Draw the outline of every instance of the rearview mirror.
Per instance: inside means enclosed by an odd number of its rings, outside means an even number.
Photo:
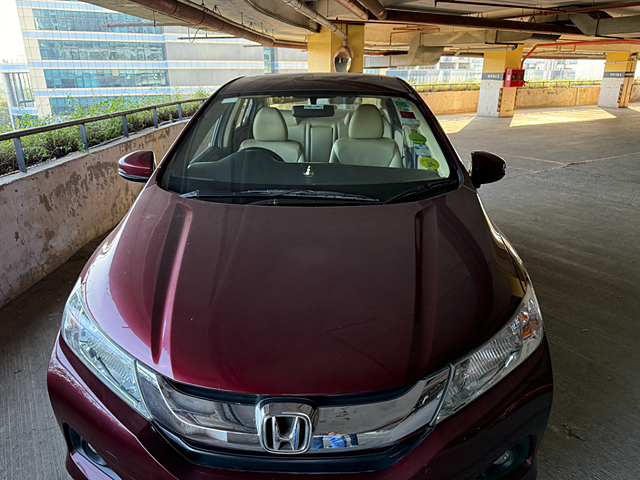
[[[469,173],[473,184],[475,188],[479,188],[483,184],[495,182],[503,178],[506,172],[506,162],[500,156],[484,151],[475,151],[471,153],[469,165]]]
[[[138,182],[147,182],[153,173],[154,169],[154,152],[150,150],[139,150],[126,155],[118,161],[118,171],[119,175],[128,180]]]

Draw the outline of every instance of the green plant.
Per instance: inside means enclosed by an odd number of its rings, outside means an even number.
[[[191,98],[201,98],[209,96],[211,92],[202,90],[187,94],[177,91],[172,94],[149,95],[142,97],[131,97],[124,95],[114,99],[107,99],[96,97],[89,103],[81,103],[71,97],[66,98],[71,110],[64,116],[49,116],[44,118],[24,117],[16,123],[16,130],[54,124],[63,121],[79,119],[112,113],[179,100],[187,100]],[[26,165],[30,166],[53,159],[60,158],[70,153],[84,150],[78,126],[54,130],[39,134],[22,137],[21,142]],[[123,135],[122,118],[118,117],[85,124],[89,147],[95,146]],[[17,160],[13,140],[0,142],[0,175],[18,170]],[[154,126],[152,110],[127,115],[127,128],[130,134]],[[178,105],[157,109],[158,123],[178,119]],[[182,104],[183,117],[192,116],[200,106],[199,102]],[[11,125],[2,125],[0,129],[0,134],[14,130]]]
[[[435,82],[427,84],[413,85],[416,90],[421,93],[426,92],[462,91],[475,90],[480,90],[480,81],[470,81],[468,82],[453,82],[449,83],[439,82]]]
[[[555,88],[570,88],[582,86],[596,86],[601,84],[601,80],[580,79],[568,80],[561,79],[563,80],[530,80],[525,83],[525,86],[520,88],[531,89],[549,89],[553,90]]]
[[[4,85],[0,82],[0,125],[7,125],[11,123],[11,120],[7,100],[6,94],[4,89]]]

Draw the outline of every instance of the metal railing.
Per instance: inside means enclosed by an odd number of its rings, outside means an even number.
[[[159,128],[157,109],[177,105],[178,107],[178,121],[183,120],[182,105],[186,103],[205,102],[207,97],[192,99],[180,100],[136,108],[128,110],[74,120],[55,123],[47,125],[8,132],[0,135],[0,142],[9,140],[13,140],[19,169],[22,173],[27,171],[21,139],[23,137],[75,126],[79,126],[79,132],[85,151],[89,151],[89,145],[84,124],[121,117],[122,119],[123,136],[129,138],[129,131],[127,123],[127,115],[138,113],[151,110],[153,118],[154,127]]]

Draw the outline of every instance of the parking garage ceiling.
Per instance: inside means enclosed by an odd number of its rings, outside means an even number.
[[[412,47],[442,47],[445,55],[479,55],[488,50],[524,44],[524,52],[534,58],[602,58],[610,51],[640,52],[640,1],[579,2],[514,0],[509,2],[497,0],[321,0],[306,2],[298,0],[137,0],[88,0],[89,3],[163,24],[182,25],[248,39],[267,46],[305,48],[308,37],[319,31],[321,25],[330,27],[334,23],[365,23],[365,54],[376,55],[409,51]]]

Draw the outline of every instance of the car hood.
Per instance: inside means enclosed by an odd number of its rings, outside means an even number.
[[[152,185],[143,190],[131,211],[94,254],[82,273],[82,291],[89,311],[107,335],[141,361],[173,380],[220,390],[269,395],[318,395],[360,393],[404,386],[438,370],[486,341],[514,312],[524,292],[505,245],[487,222],[475,192],[465,187],[430,200],[379,206],[297,207],[234,205],[183,198]]]

